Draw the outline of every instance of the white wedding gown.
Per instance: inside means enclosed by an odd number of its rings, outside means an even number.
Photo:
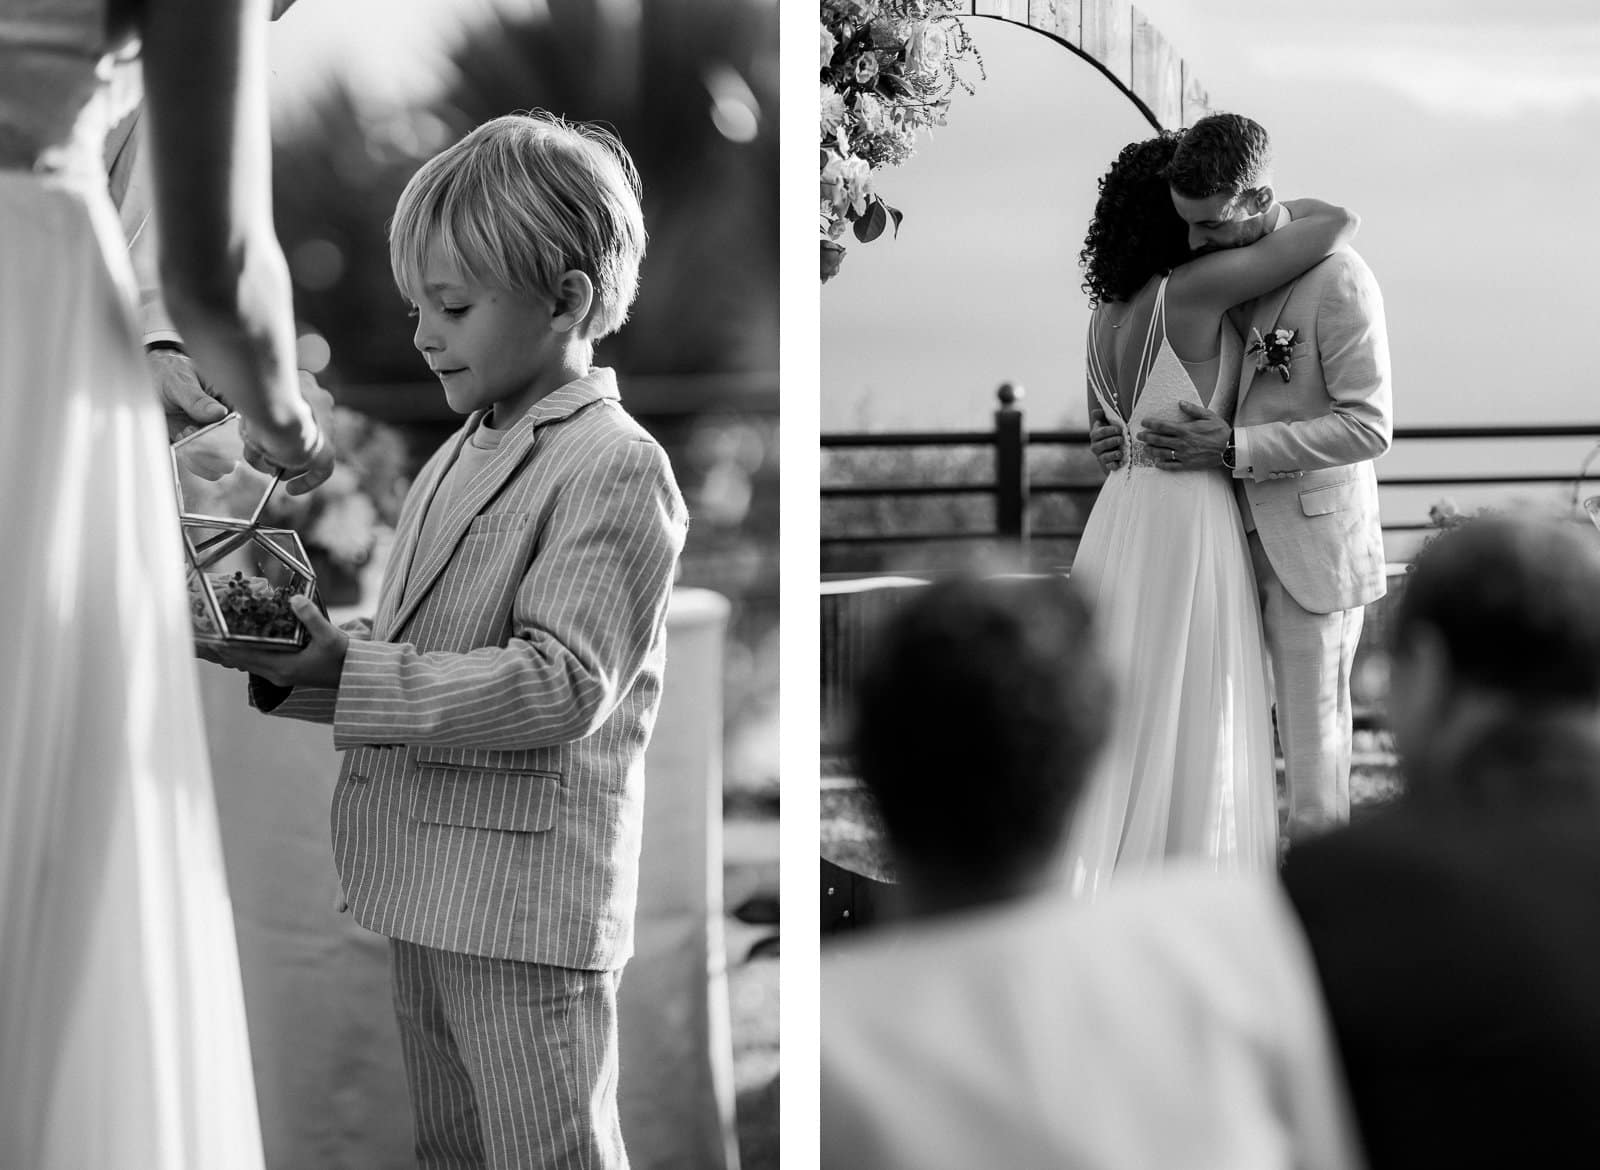
[[[162,417],[132,323],[133,278],[101,163],[107,116],[105,17],[100,0],[0,0],[0,496],[5,536],[0,598],[6,652],[0,667],[0,1166],[7,1170],[260,1170],[262,1151],[230,901],[219,840],[185,601],[181,548]]]
[[[1277,817],[1267,668],[1257,593],[1243,526],[1227,471],[1221,470],[1164,471],[1155,467],[1151,450],[1134,438],[1146,420],[1181,420],[1180,402],[1188,401],[1232,418],[1242,346],[1226,321],[1212,394],[1204,400],[1165,336],[1166,278],[1162,278],[1144,345],[1146,379],[1134,397],[1131,427],[1118,410],[1115,388],[1090,345],[1090,380],[1107,419],[1124,427],[1125,464],[1107,478],[1088,519],[1070,575],[1094,607],[1099,635],[1120,687],[1107,743],[1079,804],[1069,837],[1066,878],[1079,896],[1091,897],[1118,874],[1161,866],[1171,857],[1197,858],[1222,870],[1271,870],[1276,862]]]

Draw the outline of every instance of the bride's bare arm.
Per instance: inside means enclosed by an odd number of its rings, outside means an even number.
[[[297,388],[291,289],[287,267],[272,225],[270,198],[270,143],[266,83],[267,0],[146,0],[141,25],[150,150],[158,214],[169,229],[161,233],[160,266],[165,300],[200,369],[245,418],[250,439],[275,463],[292,469],[309,468],[300,489],[326,478],[332,464],[310,408]]]
[[[1351,242],[1359,227],[1359,216],[1344,208],[1311,198],[1284,202],[1293,220],[1248,246],[1219,250],[1185,263],[1173,271],[1168,290],[1188,304],[1217,313],[1283,285]]]
[[[1090,450],[1105,473],[1109,474],[1122,464],[1122,428],[1107,417],[1099,398],[1095,391],[1092,377],[1086,368],[1087,417],[1090,435]],[[1096,342],[1095,317],[1092,313],[1086,341],[1086,367]]]

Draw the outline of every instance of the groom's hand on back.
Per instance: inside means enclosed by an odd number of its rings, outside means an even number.
[[[1139,440],[1160,451],[1171,451],[1175,457],[1158,453],[1155,466],[1167,470],[1189,470],[1215,468],[1222,465],[1221,457],[1232,433],[1231,425],[1216,413],[1190,402],[1179,402],[1179,406],[1185,416],[1185,420],[1173,422],[1150,421],[1138,436]]]
[[[1107,475],[1120,467],[1124,456],[1121,428],[1107,422],[1103,411],[1097,409],[1091,414],[1090,449]]]

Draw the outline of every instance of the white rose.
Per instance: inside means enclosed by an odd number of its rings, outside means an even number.
[[[830,86],[824,84],[821,88],[821,133],[823,138],[830,138],[844,123],[847,116],[847,110],[843,96]]]
[[[827,69],[838,46],[838,40],[826,25],[822,25],[820,29],[820,69]]]
[[[865,159],[852,157],[845,160],[845,174],[851,198],[851,211],[858,216],[866,211],[867,202],[872,193],[872,179],[871,168]]]
[[[819,218],[819,234],[829,238],[837,238],[843,233],[845,222],[835,211],[830,200],[825,198],[820,201]]]
[[[857,93],[854,99],[854,110],[861,128],[869,134],[881,134],[889,128],[889,115],[884,103],[872,94],[864,93]]]
[[[844,167],[845,158],[828,151],[827,160],[823,165],[820,178],[820,192],[822,201],[833,217],[842,217],[849,205],[849,195]]]
[[[949,36],[942,24],[934,21],[921,21],[913,27],[907,45],[907,67],[911,72],[925,74],[936,72],[945,64],[949,48]]]
[[[870,167],[865,160],[855,157],[845,157],[830,153],[828,161],[821,170],[821,195],[837,216],[864,214],[871,191],[871,178]]]

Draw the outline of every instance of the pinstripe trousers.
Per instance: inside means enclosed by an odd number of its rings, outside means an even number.
[[[621,971],[588,971],[464,954],[390,939],[395,1004],[413,1108],[418,1163],[421,1170],[628,1170],[617,1106],[618,1053],[616,995]]]

